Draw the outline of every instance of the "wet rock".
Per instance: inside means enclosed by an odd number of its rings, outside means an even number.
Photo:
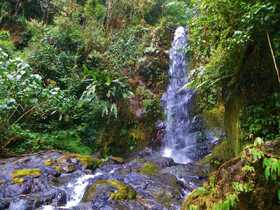
[[[79,171],[76,171],[70,174],[61,174],[61,176],[53,178],[52,180],[52,184],[57,187],[63,186],[73,182],[79,177],[84,175],[85,173],[83,171],[77,170]]]
[[[31,201],[20,199],[16,199],[12,201],[9,206],[8,210],[31,210],[35,208],[34,205],[35,204]]]
[[[139,172],[145,175],[150,176],[155,176],[159,173],[159,169],[158,165],[155,164],[151,162],[147,162],[143,165],[144,166],[140,168]]]
[[[77,171],[76,165],[74,164],[69,163],[65,161],[60,163],[61,165],[60,169],[64,172],[66,173],[70,173],[75,171],[76,169]]]
[[[149,156],[152,155],[153,151],[153,150],[149,148],[145,148],[143,151],[139,152],[138,156],[141,157]]]
[[[62,189],[55,187],[56,186],[70,183],[78,177],[89,172],[84,168],[93,166],[95,164],[94,159],[89,156],[83,156],[71,154],[64,155],[63,153],[52,151],[48,151],[22,157],[5,159],[0,161],[0,179],[4,181],[0,185],[0,209],[34,209],[46,204],[51,203],[56,206],[60,206],[66,204],[67,193]]]
[[[114,192],[114,190],[116,189],[109,185],[99,184],[95,184],[93,185],[88,187],[88,188],[85,193],[83,197],[82,202],[86,202],[95,201],[101,198],[103,199],[101,200],[109,200],[110,196],[110,194]]]
[[[124,182],[129,185],[131,186],[138,191],[142,191],[147,188],[147,185],[152,181],[149,179],[144,175],[138,173],[132,172],[133,173],[129,173],[124,179]]]
[[[187,164],[189,165],[179,165],[166,168],[161,171],[162,173],[167,174],[171,174],[175,176],[179,181],[183,182],[183,187],[189,191],[191,191],[201,185],[205,181],[206,177],[206,171],[203,170],[205,170],[204,167],[203,167],[199,165]]]
[[[141,198],[141,200],[139,201],[143,206],[145,210],[147,209],[152,210],[167,210],[167,208],[157,202],[153,199],[145,198]]]
[[[27,194],[31,191],[31,187],[29,183],[28,182],[21,185],[13,184],[7,184],[4,189],[0,189],[4,191],[3,195],[4,193],[3,198],[12,197],[18,196],[22,194]]]
[[[163,158],[159,152],[153,152],[149,155],[144,157],[144,160],[147,161],[152,162],[161,168],[164,168],[176,165],[176,164],[173,159],[164,157]]]
[[[177,209],[182,199],[182,194],[185,189],[192,189],[201,183],[195,174],[200,174],[199,167],[191,165],[178,165],[172,159],[161,157],[160,153],[147,148],[126,163],[117,163],[112,160],[107,161],[100,165],[95,171],[86,169],[92,162],[95,167],[95,162],[92,161],[90,156],[81,159],[72,154],[64,154],[52,151],[39,153],[25,157],[15,158],[0,161],[0,179],[4,181],[0,185],[0,209],[37,209],[45,205],[52,205],[55,210],[63,209],[67,202],[67,197],[72,198],[74,194],[81,200],[77,200],[77,205],[66,209],[70,210],[109,209],[143,210],[141,209],[168,210]],[[24,178],[23,183],[14,183],[12,179],[12,175],[15,170],[25,170],[29,171],[36,169],[41,172],[34,176],[29,175],[17,177],[18,178]],[[81,177],[89,177],[84,179]]]
[[[7,209],[9,207],[10,203],[10,201],[9,200],[1,199],[0,200],[0,209]]]
[[[38,207],[42,205],[47,203],[51,203],[56,206],[61,206],[66,204],[67,200],[67,194],[64,190],[58,189],[51,189],[51,190],[46,192],[40,193],[36,195],[33,196],[34,199],[36,203],[36,207]]]
[[[203,129],[203,120],[201,116],[196,115],[196,116],[193,117],[190,125],[189,132],[192,132],[190,133],[200,131]]]
[[[164,122],[160,121],[156,123],[156,129],[154,137],[151,142],[151,146],[156,149],[161,147],[162,146],[164,142],[165,130],[166,127]]]
[[[135,199],[137,194],[135,190],[130,186],[123,183],[117,180],[111,179],[113,180],[98,180],[86,190],[83,200],[87,202],[88,201],[89,201],[95,197],[96,197],[96,194],[100,194],[99,190],[101,189],[101,192],[104,191],[104,187],[101,186],[107,186],[111,188],[113,192],[111,193],[110,194],[110,200],[130,200]]]

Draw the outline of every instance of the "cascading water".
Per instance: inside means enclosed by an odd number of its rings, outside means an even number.
[[[100,172],[98,172],[92,175],[84,175],[80,177],[74,182],[72,183],[71,181],[65,188],[65,189],[68,193],[68,200],[65,206],[61,206],[60,209],[67,209],[72,208],[78,205],[81,201],[88,185],[89,185],[90,180],[92,180],[99,177],[99,176],[104,175]],[[56,208],[50,205],[46,205],[48,206],[43,206],[41,210],[52,210],[56,209]]]
[[[165,94],[163,95],[162,100],[165,109],[166,119],[165,144],[163,151],[163,156],[172,158],[175,162],[185,164],[191,161],[196,152],[196,140],[195,133],[191,132],[191,120],[189,110],[191,103],[193,95],[192,91],[182,87],[188,82],[187,77],[187,62],[185,54],[185,49],[187,45],[187,38],[186,29],[183,27],[178,27],[175,32],[174,39],[170,53],[170,63],[171,61],[169,72],[169,85]]]

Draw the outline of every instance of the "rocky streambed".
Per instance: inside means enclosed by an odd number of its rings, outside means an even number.
[[[100,209],[125,209],[129,210],[146,209],[160,210],[167,209],[179,209],[183,199],[187,193],[191,191],[203,182],[206,172],[203,167],[195,164],[176,164],[172,159],[161,157],[160,152],[155,152],[149,149],[146,149],[128,160],[113,157],[106,161],[102,161],[89,156],[85,156],[73,154],[67,154],[55,151],[47,151],[36,154],[6,159],[0,161],[0,209],[19,210],[39,209],[43,210],[56,209],[73,209],[77,210]]]

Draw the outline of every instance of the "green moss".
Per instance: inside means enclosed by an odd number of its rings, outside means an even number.
[[[61,157],[57,160],[58,165],[63,164],[64,161],[70,159],[77,159],[80,163],[80,164],[86,168],[93,169],[97,168],[102,162],[101,160],[91,157],[93,156],[87,155],[82,155],[78,154],[68,153]]]
[[[206,127],[210,129],[213,128],[223,128],[224,126],[224,107],[221,105],[219,105],[210,110],[204,111],[203,114],[204,121],[206,125]]]
[[[214,169],[215,169],[224,162],[230,159],[230,157],[231,159],[233,154],[230,152],[229,151],[230,146],[227,141],[224,141],[219,144],[215,146],[211,154],[208,155],[199,162],[202,164],[210,164],[213,170]]]
[[[117,180],[112,179],[110,180],[97,180],[95,184],[90,187],[85,194],[83,200],[83,202],[87,202],[92,200],[96,194],[96,189],[97,185],[106,185],[111,186],[116,189],[116,192],[111,193],[110,198],[110,199],[115,200],[132,200],[136,198],[137,194],[135,190],[131,187],[124,184],[124,183]]]
[[[225,105],[225,115],[224,119],[225,125],[225,130],[227,137],[228,142],[231,146],[230,147],[229,153],[231,153],[236,156],[239,154],[241,146],[240,143],[240,121],[239,117],[241,109],[242,104],[241,103],[241,99],[239,95],[234,95],[230,97]]]
[[[149,162],[147,164],[146,162],[142,168],[141,168],[139,172],[146,175],[151,176],[157,175],[159,171],[159,167],[153,163]]]
[[[55,165],[57,166],[52,166],[53,169],[60,173],[63,171],[60,166]]]
[[[44,165],[47,166],[52,166],[53,165],[55,161],[54,161],[50,159],[49,159],[45,161],[44,160]]]
[[[136,192],[132,187],[128,186],[121,182],[116,180],[108,180],[108,184],[109,184],[113,187],[117,189],[118,190],[110,195],[112,196],[110,196],[112,200],[131,200],[136,198]]]
[[[36,168],[34,169],[20,169],[13,171],[12,176],[12,178],[18,178],[26,176],[32,176],[37,177],[41,175],[41,170]]]
[[[172,198],[173,198],[172,194],[171,194],[167,192],[163,192],[159,194],[156,198],[157,202],[163,205],[167,208],[170,208],[172,203]]]
[[[13,180],[12,180],[14,184],[18,184],[19,185],[24,183],[24,178],[13,178]]]
[[[49,160],[44,161],[44,164],[45,166],[53,168],[54,170],[60,173],[64,172],[63,171],[60,165],[57,160],[47,159]]]
[[[79,160],[81,164],[87,168],[94,168],[98,167],[101,163],[102,161],[98,159],[91,157],[93,156],[85,155],[81,155],[77,154],[73,156],[75,157],[75,158]]]
[[[37,177],[41,176],[42,173],[40,169],[34,168],[36,169],[20,169],[13,171],[12,175],[11,175],[12,177],[12,181],[17,184],[22,184],[24,181],[24,177],[29,176],[33,177]]]
[[[51,167],[55,170],[60,173],[63,172],[72,172],[76,170],[76,164],[69,163],[68,160],[73,159],[74,159],[78,160],[81,165],[86,168],[90,169],[94,169],[98,167],[101,163],[102,161],[91,156],[87,155],[83,155],[70,153],[67,153],[65,154],[56,160],[50,159],[46,160],[44,163],[45,166]]]

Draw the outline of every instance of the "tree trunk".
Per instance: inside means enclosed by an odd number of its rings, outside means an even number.
[[[106,28],[108,29],[110,26],[112,18],[113,3],[113,0],[106,0],[107,9],[106,22]]]
[[[225,104],[225,116],[224,121],[227,140],[231,150],[231,155],[234,156],[238,155],[240,151],[240,122],[239,117],[241,109],[241,96],[236,93],[228,97]]]

